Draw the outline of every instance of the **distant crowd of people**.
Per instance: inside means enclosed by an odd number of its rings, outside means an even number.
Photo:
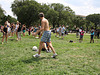
[[[0,30],[3,34],[2,43],[3,45],[4,39],[5,37],[5,41],[7,44],[7,38],[10,37],[14,37],[16,34],[17,39],[16,37],[17,42],[19,40],[21,40],[21,32],[24,37],[25,35],[26,30],[28,33],[28,35],[31,35],[35,37],[35,38],[39,38],[42,36],[43,32],[39,32],[38,34],[38,37],[37,36],[37,35],[32,35],[32,33],[36,33],[38,29],[39,31],[41,27],[39,24],[38,28],[36,24],[33,28],[33,26],[31,26],[27,28],[26,29],[26,25],[25,24],[21,25],[21,24],[18,20],[16,24],[12,23],[10,25],[9,21],[6,21],[4,25],[5,26],[0,26]],[[51,52],[50,47],[46,44],[48,43],[45,43],[41,46],[43,47],[42,50],[45,51],[46,49],[46,52]],[[49,27],[49,29],[50,29],[50,28]]]
[[[90,32],[90,43],[93,42],[94,44],[94,37],[99,39],[99,36],[100,32],[96,30],[92,27],[91,28],[89,32]],[[81,26],[80,30],[79,28],[76,28],[76,35],[77,39],[80,34],[80,37],[79,42],[82,42],[83,40],[84,33],[86,33],[86,30],[85,32]]]
[[[54,28],[52,31],[54,33],[56,33],[55,37],[58,37],[64,39],[64,36],[67,35],[68,35],[67,29],[68,28],[63,25],[61,26],[60,24],[59,27]]]
[[[34,33],[38,30],[40,30],[41,26],[40,25],[36,26],[38,25],[33,26],[35,27],[31,26],[27,28],[26,29],[26,25],[25,24],[21,25],[21,24],[18,20],[16,24],[12,23],[10,25],[9,21],[6,21],[4,25],[5,26],[0,26],[0,29],[3,34],[2,43],[2,45],[5,37],[7,43],[7,38],[9,37],[13,37],[15,34],[17,36],[16,40],[21,40],[21,34],[22,32],[23,36],[25,36],[25,32],[28,31],[28,35],[32,35],[33,36],[32,33]],[[64,39],[64,36],[67,35],[68,35],[67,26],[66,28],[63,24],[62,27],[60,24],[59,27],[57,27],[51,30],[51,26],[48,28],[54,33],[56,33],[55,37],[58,37]],[[91,36],[90,43],[93,41],[94,44],[94,38],[93,40],[94,37],[99,39],[99,33],[100,35],[99,31],[93,29],[93,28],[92,26],[90,32]],[[82,42],[83,40],[84,33],[87,33],[83,30],[82,26],[79,30],[79,28],[76,28],[76,35],[77,39],[80,34],[80,37],[79,42]],[[38,34],[34,36],[36,38],[40,38],[41,37],[43,32],[42,32],[38,33]]]
[[[53,33],[56,33],[56,37],[58,37],[61,38],[62,35],[62,39],[64,39],[64,37],[65,35],[68,35],[68,30],[67,27],[64,26],[64,25],[61,26],[60,24],[59,27],[55,28],[52,30]],[[92,26],[89,32],[90,33],[90,44],[92,42],[94,43],[94,38],[98,38],[99,39],[99,34],[100,34],[100,31],[96,30]],[[86,33],[86,31],[83,30],[82,26],[81,28],[76,28],[76,30],[74,30],[74,33],[76,33],[76,36],[78,38],[79,37],[79,42],[82,42],[83,41],[83,37],[85,32]],[[72,33],[72,31],[69,32]],[[80,36],[80,37],[79,36]]]
[[[13,37],[16,33],[17,39],[15,40],[21,40],[21,30],[23,32],[23,36],[25,36],[26,27],[24,23],[22,26],[20,22],[19,24],[18,20],[16,24],[12,23],[10,25],[9,21],[6,21],[3,27],[2,25],[0,28],[2,33],[3,33],[2,43],[2,45],[5,37],[6,39],[6,44],[7,42],[7,38],[9,37]]]

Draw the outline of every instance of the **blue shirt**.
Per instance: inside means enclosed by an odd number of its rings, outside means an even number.
[[[94,31],[92,29],[91,31],[91,35],[94,35]],[[92,34],[92,32],[93,32],[93,33]]]

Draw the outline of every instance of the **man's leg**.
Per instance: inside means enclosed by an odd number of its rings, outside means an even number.
[[[39,54],[40,55],[42,47],[42,46],[44,42],[40,42],[39,49],[38,55]]]
[[[41,50],[42,48],[43,42],[40,42],[39,49],[39,50],[38,54],[33,55],[33,57],[40,57]]]
[[[50,47],[54,54],[56,53],[53,47],[51,42],[47,42],[48,46]]]
[[[54,58],[58,55],[57,54],[54,49],[52,45],[52,43],[48,42],[48,46],[50,47],[53,52],[53,54],[52,58]]]

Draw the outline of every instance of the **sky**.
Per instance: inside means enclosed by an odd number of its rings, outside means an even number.
[[[60,3],[64,5],[64,6],[68,6],[74,11],[76,15],[80,15],[87,16],[87,15],[96,13],[97,15],[99,13],[100,15],[100,0],[35,0],[39,3],[48,3],[46,4],[55,3]],[[15,16],[14,16],[12,12],[10,6],[11,8],[11,4],[12,4],[14,0],[0,0],[0,6],[6,11],[6,15],[10,15],[14,17],[17,17]]]

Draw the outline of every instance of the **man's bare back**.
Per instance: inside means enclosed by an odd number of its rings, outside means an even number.
[[[43,18],[41,22],[42,25],[44,29],[44,31],[49,31],[49,23],[47,19],[45,18]]]

